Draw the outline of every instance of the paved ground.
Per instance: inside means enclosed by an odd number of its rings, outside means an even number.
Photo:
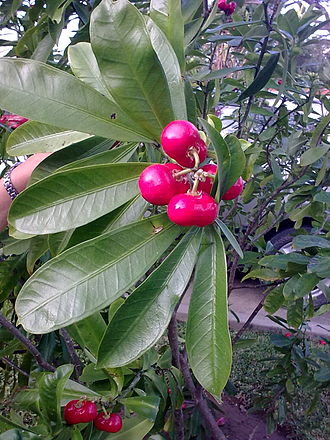
[[[238,323],[235,317],[231,312],[229,315],[230,327],[235,330],[238,330],[246,321],[261,299],[263,289],[258,287],[252,288],[242,288],[240,284],[238,282],[236,290],[235,288],[229,298],[229,304],[230,308],[239,318],[240,322]],[[329,338],[330,336],[330,312],[321,316],[313,318],[308,324],[308,333],[313,338],[317,338],[321,336]],[[265,312],[262,308],[253,320],[251,328],[262,330],[273,330],[285,332],[285,329],[279,326],[267,317]],[[180,305],[177,316],[179,320],[186,320],[188,309],[191,291],[189,288]],[[280,309],[275,315],[285,318],[287,312],[283,309]]]

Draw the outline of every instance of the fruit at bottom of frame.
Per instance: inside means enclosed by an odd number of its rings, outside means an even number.
[[[222,197],[223,200],[231,200],[237,198],[242,192],[244,188],[244,181],[241,176],[239,178],[227,191]]]
[[[154,164],[144,169],[139,178],[138,184],[142,197],[149,202],[155,205],[167,205],[171,198],[178,193],[178,182],[174,178],[171,170],[163,164]]]
[[[207,153],[207,148],[205,143],[201,138],[197,129],[191,122],[183,120],[175,120],[168,124],[163,130],[161,136],[161,144],[165,153],[170,157],[175,160],[181,165],[190,168],[194,167],[195,161],[194,157],[190,154],[193,147],[198,153],[200,162],[202,162],[206,159]]]
[[[233,14],[236,9],[236,2],[232,1],[227,3],[227,1],[225,0],[219,0],[218,3],[218,8],[224,12],[225,12],[226,15],[230,15]]]
[[[199,193],[195,195],[188,193],[184,194],[178,194],[171,199],[168,205],[167,213],[170,220],[174,223],[183,226],[197,226],[202,227],[213,223],[218,214],[218,205],[214,199],[209,194],[203,193]]]
[[[95,403],[87,400],[72,400],[65,405],[64,412],[64,419],[68,424],[87,423],[95,419],[97,415],[97,408]]]
[[[190,188],[189,177],[188,179],[188,174],[186,174],[176,177],[174,172],[178,172],[183,171],[183,168],[179,165],[172,163],[168,162],[163,165],[170,170],[174,179],[176,183],[176,193],[183,193],[187,192]]]
[[[94,421],[95,428],[99,430],[108,432],[113,433],[120,431],[122,428],[122,419],[120,415],[116,413],[112,413],[108,415],[103,412],[100,412],[97,416]]]
[[[198,187],[198,190],[201,191],[205,192],[208,194],[210,194],[213,184],[214,180],[210,177],[201,176]],[[215,164],[207,164],[200,168],[204,171],[210,174],[211,174],[215,175],[217,171],[217,165]]]

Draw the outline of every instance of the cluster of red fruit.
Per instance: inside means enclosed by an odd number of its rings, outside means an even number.
[[[228,3],[227,4],[227,0],[219,0],[218,3],[218,7],[221,11],[225,12],[226,15],[230,15],[233,14],[236,8],[236,2],[232,1]]]
[[[190,122],[183,120],[175,120],[168,124],[161,133],[161,142],[164,152],[178,163],[152,164],[141,173],[138,184],[142,197],[149,202],[155,205],[168,205],[167,210],[168,217],[172,222],[182,226],[205,226],[213,223],[218,214],[218,205],[215,200],[210,194],[218,165],[210,164],[198,167],[207,157],[207,148],[196,127]],[[222,197],[225,201],[235,198],[243,191],[243,180],[241,176],[237,181]]]
[[[81,423],[87,423],[93,421],[96,429],[112,433],[118,432],[122,427],[122,420],[121,416],[117,413],[106,414],[105,412],[98,413],[96,403],[88,400],[72,400],[65,405],[64,412],[64,418],[67,423],[71,425]]]
[[[15,129],[24,123],[28,121],[28,119],[18,115],[14,114],[5,114],[0,117],[0,123],[4,124],[13,129]]]

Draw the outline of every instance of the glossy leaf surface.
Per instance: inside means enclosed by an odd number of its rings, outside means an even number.
[[[87,223],[115,209],[128,201],[138,193],[137,179],[143,170],[148,164],[142,163],[128,163],[124,164],[97,165],[84,168],[72,169],[56,173],[29,187],[17,196],[9,212],[9,223],[13,225],[15,229],[25,233],[47,234],[67,230]]]
[[[111,94],[121,107],[153,139],[158,139],[164,126],[174,119],[168,86],[165,75],[155,52],[151,44],[144,17],[134,5],[125,0],[119,0],[115,2],[108,0],[104,0],[92,13],[90,33],[93,51],[95,55],[104,81]]]
[[[167,328],[176,304],[187,286],[194,267],[201,239],[201,230],[195,230],[187,235],[153,273],[131,294],[112,319],[102,340],[98,354],[98,367],[116,367],[128,364],[139,357],[155,344]]]
[[[14,156],[38,153],[41,152],[53,152],[61,149],[67,146],[87,138],[91,137],[91,135],[85,133],[59,129],[59,128],[33,121],[28,121],[13,131],[9,137],[6,146],[8,154]]]
[[[69,74],[51,66],[31,60],[0,58],[0,107],[34,120],[59,127],[97,135],[118,140],[131,141],[145,141],[150,140],[150,136],[144,131],[141,125],[134,122],[115,104],[81,81]],[[111,119],[111,115],[115,115],[115,119]]]
[[[100,310],[115,300],[138,280],[163,253],[179,233],[181,229],[169,221],[166,215],[159,215],[131,224],[88,241],[69,249],[45,264],[25,283],[17,298],[16,309],[20,322],[27,331],[34,333],[47,333],[51,331],[74,323]]]
[[[232,352],[230,336],[228,327],[227,304],[227,269],[225,252],[223,244],[218,234],[208,227],[207,236],[201,246],[201,251],[197,262],[195,280],[188,315],[186,338],[186,343],[189,361],[193,372],[198,381],[204,388],[215,396],[219,396],[227,382],[231,368],[231,358]]]

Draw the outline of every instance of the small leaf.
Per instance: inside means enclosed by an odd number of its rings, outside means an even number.
[[[242,280],[243,281],[250,278],[259,278],[266,281],[275,281],[283,278],[279,273],[273,270],[266,268],[262,268],[260,269],[255,269],[248,273]]]
[[[315,162],[321,158],[327,153],[329,149],[329,145],[322,145],[317,147],[313,147],[304,152],[301,156],[300,161],[300,165],[302,166],[306,166],[311,164]]]
[[[298,250],[299,249],[303,249],[311,247],[318,247],[324,249],[330,249],[330,240],[317,236],[307,235],[300,235],[293,238],[293,247]]]
[[[119,402],[126,406],[129,411],[136,413],[147,419],[152,420],[150,421],[155,422],[159,408],[160,400],[159,396],[147,396],[143,397],[132,397],[120,399]]]
[[[240,257],[240,258],[244,258],[244,255],[242,250],[239,244],[234,236],[227,226],[219,219],[216,219],[215,222],[216,225],[221,229],[223,233],[226,237],[232,246]]]
[[[264,301],[264,302],[263,306],[266,312],[272,315],[273,314],[284,304],[285,300],[285,299],[283,295],[283,285],[279,285],[281,286],[277,286],[268,293]]]

